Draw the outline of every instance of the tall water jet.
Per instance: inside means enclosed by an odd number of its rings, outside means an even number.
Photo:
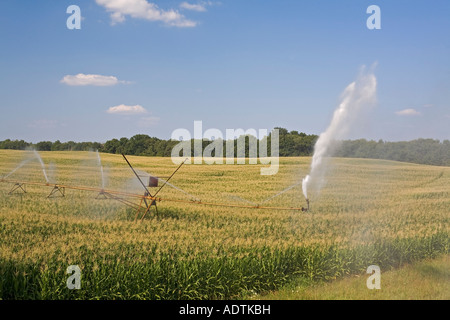
[[[302,181],[302,186],[303,192],[309,207],[308,190],[312,183],[319,183],[319,188],[323,183],[324,167],[324,159],[333,155],[338,140],[346,139],[350,133],[352,128],[357,120],[361,119],[362,114],[375,104],[376,100],[376,86],[377,82],[372,70],[367,72],[363,66],[361,72],[355,81],[349,84],[345,89],[341,97],[341,101],[334,113],[331,121],[328,127],[319,137],[314,147],[314,152],[310,168],[310,172]]]
[[[33,150],[34,154],[40,163],[42,168],[42,171],[44,175],[46,182],[47,183],[49,183],[49,181],[46,171],[45,166],[40,155],[39,154],[36,150]]]
[[[105,184],[104,173],[102,164],[99,152],[97,151],[99,150],[96,150],[97,156],[98,166],[99,164],[101,175],[101,185],[102,191],[105,187]]]
[[[302,179],[302,189],[305,199],[308,199],[307,191],[307,187],[310,177],[308,174],[306,177]]]

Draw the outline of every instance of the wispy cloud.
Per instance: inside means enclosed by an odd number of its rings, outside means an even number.
[[[184,9],[189,10],[200,12],[205,12],[206,10],[206,8],[204,4],[191,4],[187,2],[183,2],[180,4],[180,8]]]
[[[410,108],[409,109],[405,109],[400,111],[395,112],[397,115],[402,116],[416,116],[422,114],[414,109]]]
[[[217,5],[221,4],[218,2],[206,1],[202,1],[195,3],[191,3],[184,1],[179,5],[181,9],[190,10],[192,11],[203,12],[207,11],[207,7],[210,6]]]
[[[147,113],[147,110],[140,105],[129,106],[127,105],[121,104],[121,105],[110,107],[106,112],[110,114],[117,114],[128,115],[143,114]]]
[[[96,0],[97,4],[104,7],[107,11],[111,13],[111,22],[113,25],[119,23],[124,22],[126,16],[130,16],[132,18],[136,18],[145,19],[151,21],[160,21],[169,26],[182,27],[194,27],[198,24],[196,22],[188,19],[183,15],[173,9],[165,10],[160,9],[156,4],[148,2],[147,0]]]
[[[116,78],[118,77],[112,76],[108,76],[93,74],[83,74],[82,73],[75,75],[68,75],[64,76],[60,82],[70,86],[112,86],[116,85],[120,83],[130,83],[126,81],[121,81]]]

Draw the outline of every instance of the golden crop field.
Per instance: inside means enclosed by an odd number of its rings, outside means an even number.
[[[221,299],[238,298],[279,288],[293,277],[328,280],[365,271],[370,264],[378,265],[385,270],[411,262],[448,253],[450,206],[450,168],[368,159],[331,159],[322,192],[310,194],[311,210],[306,212],[290,210],[235,208],[163,201],[158,202],[158,215],[152,210],[143,221],[135,221],[135,211],[113,199],[96,199],[96,192],[66,189],[65,197],[47,198],[52,183],[99,188],[143,194],[143,190],[121,155],[100,154],[105,177],[102,181],[97,155],[93,152],[40,152],[50,187],[27,185],[26,192],[7,193],[13,188],[9,182],[0,184],[0,299]],[[303,207],[305,202],[299,182],[308,172],[311,158],[280,158],[279,174],[271,176],[260,176],[261,165],[184,165],[158,195],[162,198],[230,204],[288,207]],[[30,152],[0,150],[0,177],[26,182],[46,182],[40,163],[34,159],[27,162],[15,171],[19,164],[30,157]],[[178,167],[168,158],[128,156],[136,170],[166,178]],[[66,268],[77,264],[81,270],[81,290],[68,290]]]

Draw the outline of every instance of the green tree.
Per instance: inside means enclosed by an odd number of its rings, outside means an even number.
[[[41,141],[43,142],[38,142],[35,147],[36,147],[36,150],[41,151],[51,151],[52,147],[52,142],[48,141]]]

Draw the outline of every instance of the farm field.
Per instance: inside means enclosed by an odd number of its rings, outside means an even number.
[[[135,222],[135,211],[112,199],[96,199],[97,193],[78,190],[66,190],[65,197],[46,198],[52,187],[26,185],[26,193],[7,194],[13,185],[0,182],[0,282],[0,299],[238,299],[275,290],[300,277],[313,281],[338,279],[347,275],[364,274],[369,265],[379,265],[382,270],[391,270],[409,263],[448,254],[450,206],[450,168],[377,160],[331,158],[325,184],[320,193],[310,192],[311,210],[307,212],[288,210],[262,210],[200,205],[160,201],[157,216],[153,211],[142,221]],[[164,198],[247,205],[254,204],[284,207],[303,207],[305,202],[300,185],[287,189],[298,182],[308,173],[311,159],[307,157],[281,158],[278,175],[260,176],[260,165],[184,165],[158,195]],[[44,176],[40,163],[34,158],[15,171],[19,164],[32,157],[32,152],[0,150],[0,177],[27,182],[53,183],[115,190],[143,194],[142,189],[121,155],[100,154],[105,177],[102,181],[97,154],[93,152],[40,152],[46,171]],[[168,158],[129,156],[129,160],[137,170],[166,178],[178,167]],[[76,264],[81,270],[81,290],[68,290],[66,268]]]

